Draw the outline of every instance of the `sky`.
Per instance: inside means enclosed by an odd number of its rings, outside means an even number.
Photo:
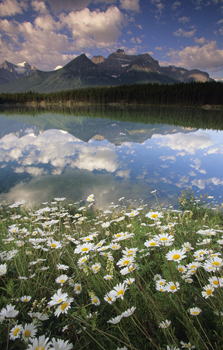
[[[59,66],[63,66],[76,57],[84,53],[90,58],[97,54],[106,57],[118,49],[122,49],[128,54],[137,54],[148,53],[163,66],[172,65],[189,69],[196,68],[208,72],[213,79],[223,80],[223,0],[88,0],[1,0],[0,5],[0,64],[5,60],[15,64],[26,61],[41,70],[48,71],[52,70]]]

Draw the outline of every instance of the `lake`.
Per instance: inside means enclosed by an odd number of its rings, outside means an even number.
[[[93,192],[98,207],[107,208],[112,203],[118,204],[121,197],[124,201],[138,205],[142,203],[152,206],[156,203],[177,207],[181,191],[189,188],[193,190],[196,196],[207,194],[209,202],[221,204],[223,193],[223,119],[222,111],[205,110],[197,108],[163,107],[120,107],[116,106],[100,107],[83,106],[74,109],[64,108],[51,109],[31,108],[0,108],[0,199],[9,203],[22,200],[38,204],[50,201],[55,197],[63,197],[74,202],[84,200]]]

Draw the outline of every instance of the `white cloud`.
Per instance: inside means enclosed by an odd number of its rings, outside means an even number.
[[[161,47],[155,47],[155,50],[162,51],[164,49]]]
[[[206,39],[204,37],[198,38],[195,37],[194,39],[195,43],[200,44],[205,44],[206,43]]]
[[[24,1],[9,0],[3,0],[1,4],[0,5],[0,16],[4,17],[5,16],[11,16],[17,14],[21,14],[25,11],[23,10],[27,10],[28,6],[26,2]]]
[[[42,14],[47,14],[48,12],[48,10],[45,2],[41,1],[39,1],[35,0],[31,2],[32,8],[33,6],[34,11],[38,12]]]
[[[216,41],[211,41],[206,44],[202,46],[189,46],[181,50],[173,50],[168,54],[172,59],[172,64],[190,69],[194,68],[203,69],[208,69],[214,71],[222,70],[223,66],[223,50],[218,49],[217,46]]]
[[[190,133],[184,134],[180,133],[165,135],[161,135],[157,134],[152,136],[152,139],[156,140],[157,144],[161,147],[169,147],[173,150],[181,151],[185,151],[188,154],[195,154],[198,149],[204,149],[209,147],[213,144],[211,139],[210,138],[207,133],[201,132],[193,132],[195,133]]]
[[[122,9],[129,10],[133,11],[138,12],[140,11],[139,0],[120,0],[120,6]]]
[[[190,18],[185,16],[182,17],[177,19],[179,20],[177,21],[184,23],[185,25],[185,23],[190,21]]]
[[[172,9],[175,10],[180,6],[181,6],[181,2],[179,1],[175,1],[172,6]]]
[[[194,29],[190,31],[184,31],[183,29],[179,28],[178,30],[173,32],[173,33],[175,36],[184,37],[190,37],[194,36],[194,35],[196,31],[196,29]]]
[[[164,8],[165,8],[165,4],[161,2],[163,1],[161,0],[150,0],[153,5],[156,6],[156,10],[159,15],[161,15]]]
[[[68,27],[72,32],[73,38],[77,47],[81,48],[88,47],[95,47],[99,48],[103,47],[107,47],[114,44],[117,40],[121,32],[122,27],[127,24],[126,20],[124,16],[117,7],[112,6],[108,8],[105,12],[99,11],[91,11],[87,8],[80,11],[75,12],[71,12],[67,15],[60,15],[60,19],[63,25]]]

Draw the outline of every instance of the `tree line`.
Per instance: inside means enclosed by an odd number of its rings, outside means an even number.
[[[203,83],[197,82],[193,82],[189,83],[179,83],[171,85],[167,84],[143,84],[127,85],[111,87],[92,87],[48,93],[41,93],[30,90],[30,91],[22,93],[0,93],[0,104],[10,103],[13,104],[32,102],[41,103],[39,102],[51,103],[65,103],[69,100],[71,103],[110,104],[122,103],[131,104],[164,105],[185,105],[189,106],[210,104],[213,105],[219,105],[223,104],[223,84],[220,82],[207,82]]]

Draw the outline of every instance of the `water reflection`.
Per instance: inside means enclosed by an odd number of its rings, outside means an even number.
[[[222,131],[208,130],[200,130],[165,124],[136,123],[114,119],[66,116],[48,112],[35,118],[22,114],[0,115],[1,136],[0,143],[0,157],[1,177],[0,186],[1,198],[11,202],[23,199],[32,202],[40,203],[51,200],[55,197],[65,197],[75,201],[86,198],[90,193],[94,193],[100,206],[104,207],[124,196],[127,199],[141,200],[152,205],[155,197],[150,192],[156,189],[160,203],[177,205],[177,198],[183,189],[189,187],[204,194],[207,193],[219,200],[223,192],[223,136]]]

